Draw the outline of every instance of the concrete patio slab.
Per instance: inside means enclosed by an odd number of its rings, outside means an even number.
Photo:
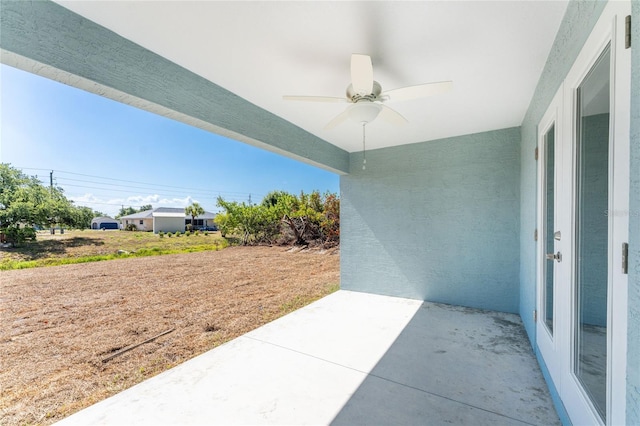
[[[62,420],[60,425],[131,424],[388,424],[557,424],[558,420],[541,374],[517,316],[363,293],[340,291]]]

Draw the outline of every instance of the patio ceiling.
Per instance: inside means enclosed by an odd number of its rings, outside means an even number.
[[[388,104],[410,120],[408,125],[396,127],[378,120],[368,125],[367,148],[380,148],[516,126],[521,124],[567,5],[566,1],[454,2],[284,2],[126,1],[56,1],[61,5],[219,85],[260,107],[349,152],[359,151],[362,146],[360,125],[348,121],[332,130],[324,130],[325,124],[346,108],[347,104],[285,102],[281,97],[288,94],[342,96],[350,80],[350,54],[363,53],[372,56],[375,78],[386,90],[433,81],[454,80],[453,92],[422,99]]]

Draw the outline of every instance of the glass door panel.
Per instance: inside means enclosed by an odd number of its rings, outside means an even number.
[[[562,367],[560,353],[561,347],[559,338],[562,324],[563,313],[567,311],[561,308],[568,303],[559,303],[560,291],[569,289],[567,285],[561,285],[563,278],[562,273],[566,271],[566,263],[558,262],[561,257],[556,255],[563,249],[560,239],[561,220],[567,208],[572,209],[568,196],[563,194],[563,149],[566,143],[563,144],[562,129],[562,111],[564,95],[562,86],[555,95],[551,103],[538,124],[538,134],[537,147],[538,151],[537,194],[537,257],[536,267],[537,271],[536,326],[536,341],[541,355],[557,386],[559,386]]]
[[[610,80],[610,50],[608,46],[578,88],[576,160],[576,270],[574,333],[574,358],[573,371],[583,389],[603,421],[606,421],[607,381],[607,345],[608,271],[609,219],[607,214],[609,202],[609,146],[610,98],[609,94]]]
[[[554,254],[554,224],[555,170],[555,125],[553,125],[545,134],[543,142],[544,146],[544,186],[543,201],[544,205],[543,242],[545,249],[545,254]],[[554,258],[546,258],[544,264],[544,283],[542,288],[543,296],[542,312],[544,323],[552,336],[553,334],[554,267]]]

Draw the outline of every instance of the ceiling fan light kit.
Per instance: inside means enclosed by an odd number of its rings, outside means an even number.
[[[373,102],[367,101],[361,101],[349,107],[348,114],[349,118],[357,123],[368,123],[373,121],[380,113],[382,109],[382,106]]]

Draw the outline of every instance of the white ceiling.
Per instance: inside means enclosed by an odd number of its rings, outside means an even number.
[[[363,53],[372,56],[375,78],[385,90],[434,81],[454,80],[454,91],[424,99],[387,104],[406,117],[410,124],[398,128],[377,119],[367,126],[367,149],[419,142],[516,126],[521,124],[567,5],[567,1],[540,1],[316,2],[125,1],[57,1],[63,6],[202,76],[253,103],[350,152],[359,151],[362,145],[360,124],[348,121],[332,130],[324,130],[325,124],[349,105],[283,101],[281,95],[310,95],[343,96],[350,79],[350,54]]]

